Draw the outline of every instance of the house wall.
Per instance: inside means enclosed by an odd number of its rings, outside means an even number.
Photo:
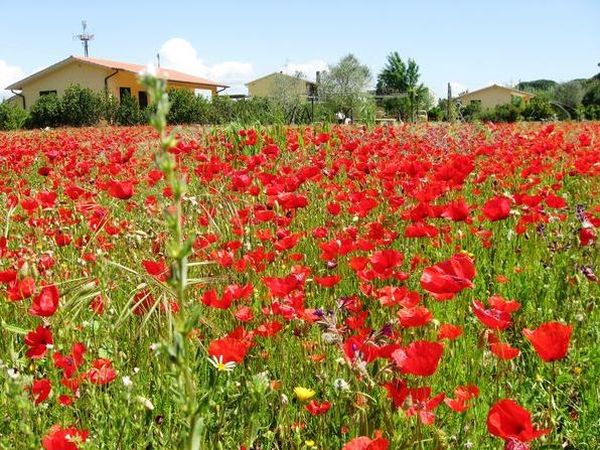
[[[25,96],[26,108],[30,109],[40,96],[40,91],[56,90],[58,95],[62,95],[67,87],[73,84],[79,84],[80,86],[89,88],[95,91],[100,91],[104,89],[104,77],[108,75],[110,71],[103,68],[87,64],[74,62],[52,71],[39,78],[32,81],[23,86],[22,94]]]
[[[461,102],[465,107],[474,100],[480,100],[482,109],[488,109],[496,107],[494,106],[511,103],[513,97],[520,97],[527,102],[533,96],[526,94],[513,91],[499,87],[493,87],[477,92],[465,94],[460,97]]]
[[[97,92],[103,92],[105,88],[105,78],[115,72],[114,70],[79,62],[72,62],[24,85],[22,93],[25,97],[26,109],[30,109],[40,96],[40,91],[48,91],[55,90],[58,95],[63,95],[67,87],[74,84],[78,84],[83,87],[89,88]],[[130,72],[120,71],[106,80],[109,93],[119,99],[120,87],[130,87],[132,96],[138,98],[138,92],[144,90],[137,80],[137,74]],[[180,83],[170,82],[167,87],[191,90],[202,89],[202,87]],[[208,85],[205,90],[209,91],[216,96],[216,88]],[[21,97],[14,99],[22,106]]]
[[[287,94],[304,95],[308,95],[309,89],[309,83],[303,80],[277,73],[249,83],[247,84],[249,96],[262,97],[267,97],[275,95],[280,90],[284,88]]]

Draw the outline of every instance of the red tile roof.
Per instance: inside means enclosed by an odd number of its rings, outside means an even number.
[[[224,84],[203,78],[184,73],[170,69],[160,68],[158,71],[158,75],[170,81],[193,84],[220,87],[229,87]],[[146,69],[146,66],[109,60],[88,57],[72,56],[72,58],[79,61],[88,63],[112,69],[117,69],[137,73],[141,72]]]
[[[22,90],[22,86],[27,83],[63,66],[73,61],[81,62],[115,70],[121,70],[134,73],[138,73],[145,70],[146,66],[95,58],[75,56],[71,56],[56,63],[6,87],[7,90]],[[158,75],[165,78],[169,81],[189,84],[201,88],[224,87],[222,88],[230,87],[225,84],[173,70],[164,68],[158,69]]]

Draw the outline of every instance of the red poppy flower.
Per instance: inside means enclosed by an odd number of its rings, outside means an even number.
[[[446,260],[424,269],[423,273],[420,280],[421,286],[425,291],[429,293],[437,300],[448,300],[454,298],[455,295],[464,289],[473,287],[472,281],[476,273],[473,261],[465,254],[459,253]]]
[[[40,379],[38,380],[34,380],[32,384],[29,388],[31,393],[34,398],[34,402],[36,405],[41,403],[47,399],[51,391],[51,383],[49,379]]]
[[[512,323],[511,317],[510,313],[500,310],[492,308],[490,309],[485,309],[485,306],[479,301],[475,300],[472,304],[472,310],[475,315],[483,325],[491,329],[499,330],[503,330],[509,327]]]
[[[562,359],[566,356],[573,328],[571,325],[564,325],[558,322],[549,322],[544,323],[534,330],[524,329],[523,334],[530,342],[538,354],[545,362],[549,362]]]
[[[10,301],[20,301],[27,298],[31,297],[35,291],[35,282],[33,278],[29,277],[26,277],[20,280],[16,280],[10,283],[7,291],[8,297]]]
[[[73,427],[62,428],[55,424],[42,439],[42,445],[45,450],[77,450],[81,447],[77,444],[86,443],[89,434],[88,431],[77,429]]]
[[[439,343],[420,340],[412,343],[407,346],[394,351],[391,356],[399,369],[404,373],[420,376],[428,376],[433,375],[436,371],[443,352],[443,346]]]
[[[53,344],[53,337],[50,328],[40,325],[34,331],[30,331],[26,336],[24,340],[25,344],[30,348],[26,353],[27,356],[33,359],[41,358],[45,356],[48,346]]]
[[[0,283],[8,283],[13,282],[15,281],[17,277],[17,273],[15,270],[9,269],[7,270],[0,271]]]
[[[62,370],[65,378],[72,378],[79,367],[83,364],[83,360],[86,349],[83,343],[75,343],[72,347],[70,355],[63,355],[59,352],[55,352],[53,355],[53,359],[54,365]]]
[[[324,287],[329,288],[334,286],[340,282],[342,278],[340,275],[332,275],[330,276],[326,276],[322,277],[316,276],[313,277],[316,283],[321,286]]]
[[[134,194],[133,186],[133,182],[129,181],[120,182],[116,181],[111,181],[108,186],[108,190],[107,191],[109,195],[115,198],[125,200],[131,198]]]
[[[454,221],[465,221],[469,217],[470,209],[465,200],[461,198],[448,204],[442,212],[441,217]]]
[[[426,307],[422,306],[416,306],[411,308],[405,308],[401,309],[397,312],[400,321],[400,325],[405,328],[416,327],[420,327],[425,325],[429,323],[432,319],[433,315]]]
[[[325,401],[320,403],[314,400],[313,400],[305,406],[305,408],[311,415],[316,416],[324,414],[331,408],[331,403],[327,401]]]
[[[347,443],[342,447],[342,450],[388,450],[389,446],[389,441],[383,437],[383,433],[377,429],[374,434],[374,440],[366,436],[361,436],[353,439]]]
[[[222,363],[233,362],[240,363],[244,358],[250,347],[251,343],[245,340],[229,337],[224,338],[211,341],[208,348],[208,354],[217,358],[222,358]]]
[[[59,304],[59,294],[55,285],[50,285],[42,288],[40,293],[35,297],[29,310],[30,314],[35,316],[48,317],[53,315],[57,309]]]
[[[497,402],[490,408],[487,419],[487,425],[489,433],[510,442],[514,440],[525,443],[549,433],[550,429],[537,429],[533,427],[530,413],[513,400],[509,399],[502,399]]]
[[[519,349],[515,348],[510,345],[506,343],[498,342],[494,342],[490,344],[490,349],[493,354],[499,358],[505,360],[510,360],[516,358],[520,353]]]
[[[470,406],[469,402],[470,400],[479,396],[479,390],[477,386],[471,385],[467,385],[465,386],[458,386],[455,390],[455,398],[445,398],[444,401],[446,405],[455,411],[461,413],[467,410]]]
[[[510,210],[511,202],[509,198],[502,196],[496,196],[486,202],[483,207],[483,212],[486,218],[491,221],[497,221],[502,220],[506,218],[510,215]]]
[[[441,324],[437,337],[438,340],[446,339],[451,340],[456,340],[459,336],[463,334],[463,329],[459,326],[451,324]]]
[[[435,415],[434,411],[445,398],[445,394],[441,393],[432,398],[431,397],[431,393],[432,391],[430,387],[421,387],[417,388],[413,388],[409,389],[410,406],[405,411],[407,416],[410,417],[418,414],[420,422],[426,425],[432,425],[435,421]]]
[[[88,370],[87,377],[91,383],[98,385],[102,385],[107,384],[113,381],[117,377],[117,372],[113,369],[111,361],[106,359],[99,358],[92,361],[92,368]]]

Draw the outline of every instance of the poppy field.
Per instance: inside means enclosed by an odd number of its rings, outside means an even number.
[[[600,449],[600,246],[600,123],[552,124],[416,124],[393,127],[326,126],[251,128],[177,128],[170,143],[152,127],[63,129],[0,134],[0,449],[342,449],[346,450],[423,449]],[[161,141],[167,157],[156,156]],[[186,280],[185,291],[173,279]]]

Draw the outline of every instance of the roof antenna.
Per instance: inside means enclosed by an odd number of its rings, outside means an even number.
[[[157,60],[157,68],[161,69],[160,68],[161,64],[160,63],[160,54],[158,53],[156,54]]]
[[[94,39],[94,35],[87,32],[87,22],[84,20],[81,21],[83,31],[82,33],[74,36],[74,38],[76,38],[83,42],[82,43],[84,48],[84,53],[85,57],[89,57],[88,44],[89,41]]]

